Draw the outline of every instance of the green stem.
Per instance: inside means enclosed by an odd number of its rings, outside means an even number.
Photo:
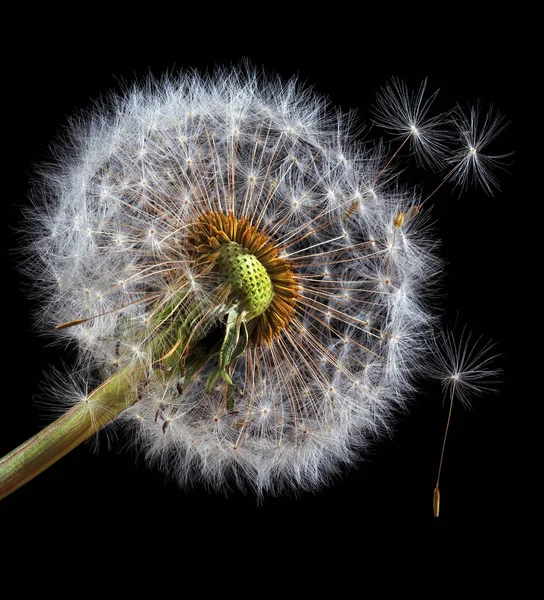
[[[22,486],[53,464],[112,420],[136,400],[138,384],[142,376],[140,368],[131,368],[119,372],[111,377],[87,397],[85,401],[80,402],[51,424],[0,460],[0,500]]]
[[[138,389],[145,379],[146,369],[130,366],[112,376],[86,398],[74,406],[58,419],[0,460],[0,500],[28,482],[99,430],[138,400]],[[203,314],[198,302],[191,308],[184,320],[174,318],[179,299],[175,306],[170,305],[157,315],[158,325],[154,336],[147,342],[155,372],[152,377],[177,376],[185,381],[209,360],[220,354],[220,363],[216,370],[227,383],[229,395],[229,411],[233,406],[232,392],[234,388],[229,370],[237,357],[244,351],[248,343],[248,334],[243,318],[245,313],[240,314],[234,309],[228,312],[229,317],[222,345],[216,343],[212,350],[198,347],[225,312],[224,303],[219,301]],[[230,287],[220,290],[219,297],[227,297]],[[242,347],[239,343],[241,327],[244,335]],[[160,363],[168,373],[164,376],[159,367]]]

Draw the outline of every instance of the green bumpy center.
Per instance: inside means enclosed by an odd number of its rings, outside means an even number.
[[[272,281],[265,268],[257,258],[247,249],[234,242],[230,242],[224,245],[220,256],[217,262],[218,270],[223,279],[232,286],[232,290],[240,299],[240,308],[248,313],[248,321],[264,313],[271,303],[274,292]]]

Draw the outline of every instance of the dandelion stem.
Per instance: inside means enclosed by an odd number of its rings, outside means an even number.
[[[411,137],[413,135],[413,131],[411,131],[394,153],[390,158],[386,164],[374,178],[371,185],[375,184],[390,165],[398,154],[402,149]]]
[[[80,402],[55,421],[0,460],[0,500],[18,489],[90,437],[134,402],[137,398],[137,385],[141,375],[141,370],[133,367],[119,372],[111,377],[89,395],[85,400]]]
[[[453,383],[451,391],[449,410],[443,441],[439,465],[437,479],[433,495],[433,510],[435,518],[439,516],[440,502],[440,494],[439,485],[443,461],[446,443],[451,419],[456,383],[456,379],[453,379]]]
[[[444,178],[436,188],[418,205],[419,209],[439,191],[455,173],[462,165],[464,161],[461,161],[450,170],[450,171]]]

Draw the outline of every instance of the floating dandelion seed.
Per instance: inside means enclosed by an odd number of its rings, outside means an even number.
[[[219,70],[213,75],[184,74],[150,82],[96,108],[92,118],[74,125],[71,140],[62,147],[58,166],[46,173],[29,218],[32,228],[32,260],[29,272],[45,299],[40,323],[79,348],[78,369],[98,385],[61,418],[0,462],[0,498],[10,493],[112,420],[131,432],[133,445],[183,485],[199,480],[213,488],[248,487],[259,495],[292,489],[315,490],[346,465],[352,463],[405,406],[424,367],[425,343],[437,320],[428,303],[441,267],[427,219],[414,190],[399,188],[384,144],[369,149],[355,141],[344,119],[329,110],[324,99],[298,84],[236,71]],[[425,85],[412,98],[402,83],[394,82],[379,102],[383,122],[411,137],[415,148],[428,163],[444,162],[443,117],[427,117],[432,99],[424,99]]]
[[[433,115],[429,114],[439,90],[426,97],[427,81],[423,82],[416,93],[410,91],[405,83],[395,77],[378,94],[374,111],[374,122],[403,141],[401,147],[408,141],[420,164],[426,164],[433,167],[442,167],[446,158],[449,154],[448,139],[447,114]]]
[[[453,123],[457,131],[460,147],[450,158],[448,162],[453,165],[452,182],[464,189],[472,182],[480,186],[490,195],[499,187],[498,181],[494,171],[498,168],[504,168],[504,160],[512,154],[489,155],[486,149],[502,132],[509,125],[505,118],[490,107],[483,118],[480,105],[478,105],[469,109],[468,114],[461,108],[457,109]]]
[[[487,391],[493,391],[500,370],[493,366],[497,358],[497,354],[492,354],[493,344],[489,342],[484,342],[479,338],[473,343],[471,339],[473,335],[464,328],[458,340],[451,331],[442,331],[432,342],[428,372],[429,376],[440,381],[449,405],[448,414],[441,452],[436,484],[433,493],[433,511],[435,517],[439,517],[441,497],[439,486],[446,444],[453,408],[454,400],[458,399],[465,407],[469,407],[471,398]]]
[[[458,338],[453,331],[443,331],[435,338],[427,372],[429,376],[440,381],[446,397],[450,397],[453,391],[462,404],[466,407],[470,407],[471,399],[490,391],[494,391],[500,371],[495,365],[498,354],[493,353],[494,344],[479,337],[474,342],[472,333],[464,328]]]

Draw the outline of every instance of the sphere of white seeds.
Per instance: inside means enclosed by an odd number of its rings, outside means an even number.
[[[51,168],[35,198],[33,248],[41,260],[32,262],[44,299],[43,324],[48,327],[77,320],[81,323],[57,331],[61,339],[74,341],[80,349],[81,369],[104,378],[135,363],[150,371],[139,392],[141,398],[118,418],[142,452],[182,483],[202,481],[216,488],[247,486],[260,493],[277,493],[287,488],[314,489],[356,456],[386,427],[411,394],[432,317],[426,306],[429,285],[440,269],[415,191],[401,188],[390,170],[380,173],[387,160],[379,146],[367,149],[353,140],[348,117],[328,109],[326,101],[295,81],[286,82],[233,70],[206,76],[189,73],[158,80],[97,105],[89,116],[72,123],[71,136],[58,151],[58,166]],[[200,216],[212,213],[247,220],[256,232],[262,233],[293,272],[293,315],[266,340],[249,344],[232,368],[234,398],[225,404],[225,382],[219,379],[207,391],[206,384],[218,361],[212,358],[189,377],[174,369],[157,378],[151,349],[157,308],[179,297],[179,318],[182,322],[195,307],[199,315],[219,310],[218,328],[224,327],[228,307],[215,307],[218,275],[199,268],[189,238]]]

